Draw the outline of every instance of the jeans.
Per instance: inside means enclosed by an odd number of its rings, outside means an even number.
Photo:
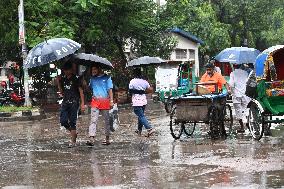
[[[76,124],[78,116],[79,104],[79,102],[68,103],[64,102],[63,101],[61,108],[60,117],[60,121],[61,125],[65,127],[68,130],[76,130]]]
[[[141,131],[142,131],[143,125],[146,129],[150,129],[152,128],[149,123],[147,119],[144,114],[145,108],[147,106],[134,106],[133,109],[134,107],[134,112],[138,117],[138,130]]]

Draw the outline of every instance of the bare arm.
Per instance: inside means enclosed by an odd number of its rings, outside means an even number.
[[[79,90],[81,103],[81,110],[84,111],[85,109],[85,102],[83,90],[80,86]]]
[[[58,86],[58,91],[62,94],[63,94],[63,90],[61,84],[61,76],[59,76],[56,78],[57,88]]]
[[[150,87],[145,90],[145,91],[147,94],[152,93],[153,93],[154,89],[153,91],[153,87],[150,86]]]
[[[231,90],[229,85],[226,81],[225,87],[228,93],[231,93]]]
[[[109,89],[108,93],[110,98],[110,105],[113,106],[113,93],[112,89]]]

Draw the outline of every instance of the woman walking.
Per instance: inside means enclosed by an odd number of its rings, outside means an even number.
[[[144,79],[143,80],[142,74],[140,69],[135,69],[134,72],[134,79],[131,80],[129,84],[129,90],[132,95],[132,104],[134,111],[138,118],[138,128],[136,132],[140,137],[142,132],[143,126],[144,126],[147,131],[147,135],[148,137],[154,133],[154,129],[152,127],[149,123],[144,113],[147,102],[146,93],[149,93],[153,91],[153,90],[149,83]]]

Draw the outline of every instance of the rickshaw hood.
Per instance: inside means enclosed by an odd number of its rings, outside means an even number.
[[[283,50],[284,52],[284,45],[275,45],[277,46],[273,46],[265,50],[260,54],[257,56],[255,65],[255,69],[256,77],[259,78],[264,78],[266,77],[265,66],[266,62],[270,60],[269,59],[273,57],[273,54],[281,50]]]

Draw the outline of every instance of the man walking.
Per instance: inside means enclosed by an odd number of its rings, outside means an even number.
[[[149,123],[144,113],[147,102],[146,96],[145,94],[153,91],[152,87],[150,87],[150,85],[147,81],[142,78],[142,74],[140,69],[135,69],[134,72],[134,79],[131,80],[129,84],[129,89],[132,94],[132,104],[134,109],[134,113],[137,115],[138,119],[138,129],[136,132],[140,137],[141,135],[143,127],[144,126],[147,130],[147,135],[148,137],[153,134],[154,130]]]
[[[248,78],[248,73],[243,65],[234,65],[235,69],[230,75],[230,79],[229,84],[232,89],[232,97],[233,105],[235,109],[236,118],[239,120],[240,128],[236,131],[239,133],[243,133],[245,132],[244,125],[247,121],[247,114],[248,116],[247,106],[250,101],[250,98],[245,95],[246,87],[246,82]]]
[[[87,145],[92,146],[94,145],[96,133],[96,129],[100,112],[101,112],[104,118],[105,124],[105,140],[101,143],[104,145],[109,145],[110,143],[110,122],[109,111],[113,105],[113,90],[112,92],[113,85],[111,77],[105,74],[100,66],[92,66],[91,69],[91,74],[92,76],[90,82],[90,86],[92,90],[93,96],[92,95],[91,110],[91,123],[89,127],[89,133],[90,141],[87,142]]]
[[[79,84],[79,80],[77,76],[73,74],[72,68],[72,64],[71,62],[67,62],[63,65],[63,69],[64,75],[60,78],[59,85],[59,91],[63,97],[63,98],[60,115],[60,121],[61,125],[65,127],[69,132],[70,130],[71,137],[71,141],[69,145],[69,147],[74,147],[76,144],[77,135],[76,126],[77,119],[78,115],[79,105],[79,100],[81,100],[81,109],[83,112],[85,108],[84,101],[84,96],[83,91],[80,85]]]

